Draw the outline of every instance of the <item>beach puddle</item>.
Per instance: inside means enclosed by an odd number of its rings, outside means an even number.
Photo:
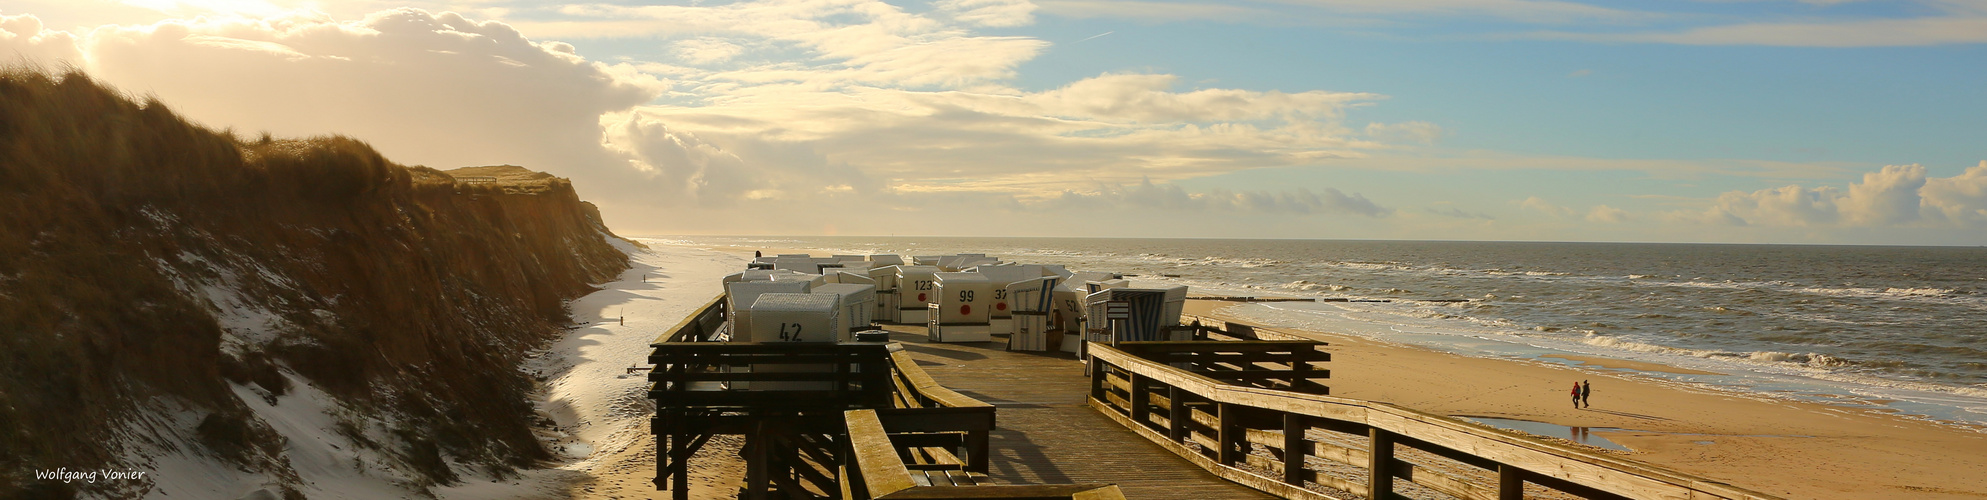
[[[1600,436],[1592,435],[1591,431],[1609,431],[1621,429],[1605,427],[1573,427],[1541,422],[1484,417],[1458,417],[1466,420],[1504,429],[1520,431],[1542,436],[1559,437],[1581,444],[1619,451],[1631,451],[1629,448]]]

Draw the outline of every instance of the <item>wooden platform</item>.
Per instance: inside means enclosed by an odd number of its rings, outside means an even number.
[[[1275,498],[1256,490],[1224,480],[1149,441],[1089,407],[1086,402],[1090,383],[1080,363],[1069,353],[1006,352],[1004,336],[996,336],[996,342],[948,344],[926,342],[923,327],[891,326],[892,335],[939,384],[997,406],[997,430],[992,433],[990,481],[1002,484],[1116,483],[1130,499],[1186,499],[1193,500]]]

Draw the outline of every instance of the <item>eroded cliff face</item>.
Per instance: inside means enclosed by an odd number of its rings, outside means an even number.
[[[288,498],[332,491],[331,478],[346,470],[416,493],[466,474],[498,477],[550,457],[533,434],[532,379],[516,367],[529,350],[557,336],[568,321],[563,301],[585,294],[628,266],[592,207],[565,180],[512,167],[456,172],[470,183],[432,169],[395,165],[360,141],[343,137],[242,139],[187,123],[157,101],[136,102],[79,74],[53,75],[17,70],[0,74],[0,497],[147,494],[170,488],[226,494],[246,483]],[[133,481],[66,482],[35,478],[36,471],[151,470],[151,477]],[[228,464],[209,471],[197,463]]]

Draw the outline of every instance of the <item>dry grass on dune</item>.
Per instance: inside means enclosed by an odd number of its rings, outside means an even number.
[[[17,67],[0,72],[0,452],[0,497],[70,495],[78,485],[27,481],[34,468],[108,466],[120,460],[115,444],[137,412],[167,398],[206,413],[196,429],[179,429],[240,466],[286,478],[281,444],[243,406],[227,383],[251,384],[272,395],[288,390],[283,372],[295,373],[351,406],[389,417],[346,424],[390,426],[395,443],[375,443],[434,483],[449,482],[455,473],[441,460],[443,454],[499,472],[548,458],[529,430],[531,380],[514,368],[524,352],[551,339],[566,320],[563,303],[625,268],[625,257],[605,243],[597,210],[581,201],[563,178],[531,178],[529,193],[463,183],[435,169],[395,165],[359,139],[333,136],[296,140],[244,139],[191,124],[154,99],[134,100],[77,72],[59,74]],[[201,286],[223,286],[276,317],[272,331],[243,344],[197,292]]]

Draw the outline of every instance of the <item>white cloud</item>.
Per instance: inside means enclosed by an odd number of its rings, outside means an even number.
[[[1909,223],[1920,218],[1920,190],[1926,183],[1925,170],[1921,165],[1885,166],[1878,172],[1864,174],[1863,182],[1851,184],[1847,193],[1836,201],[1838,211],[1849,225],[1871,226]]]
[[[1674,223],[1806,227],[1938,227],[1987,223],[1987,161],[1958,175],[1946,178],[1928,178],[1924,167],[1917,165],[1892,165],[1864,174],[1860,182],[1852,182],[1844,189],[1831,186],[1808,188],[1792,185],[1749,192],[1737,191],[1723,193],[1709,206],[1701,211],[1670,212],[1666,217]]]
[[[1175,185],[1161,185],[1145,180],[1137,184],[1098,186],[1097,191],[1086,193],[1065,190],[1060,196],[1038,204],[1042,208],[1053,210],[1073,208],[1118,207],[1151,208],[1172,211],[1210,211],[1308,215],[1313,214],[1343,214],[1381,217],[1391,214],[1393,210],[1378,205],[1360,194],[1346,194],[1334,188],[1323,188],[1322,193],[1314,192],[1307,188],[1279,191],[1237,191],[1217,189],[1204,193],[1190,193]]]
[[[1446,132],[1439,125],[1420,121],[1410,121],[1392,124],[1382,123],[1369,123],[1365,129],[1366,135],[1376,140],[1384,142],[1417,143],[1425,145],[1432,145]]]
[[[188,116],[208,124],[294,135],[345,133],[369,141],[395,160],[444,168],[475,164],[511,163],[556,168],[580,162],[602,162],[598,116],[650,100],[664,84],[632,70],[587,61],[562,42],[533,42],[503,23],[470,20],[456,14],[403,9],[375,13],[357,21],[338,21],[320,14],[292,14],[260,20],[233,18],[167,21],[141,26],[107,26],[90,32],[85,43],[93,75],[131,91],[153,93]]]
[[[1256,168],[1312,164],[1335,158],[1357,156],[1371,144],[1355,140],[1337,121],[1344,107],[1374,95],[1321,92],[1289,93],[1210,89],[1176,92],[1167,88],[1175,79],[1168,75],[1103,75],[1037,94],[1004,89],[989,91],[926,91],[847,86],[828,90],[773,84],[729,88],[703,106],[645,106],[623,119],[662,124],[743,156],[760,147],[801,148],[819,157],[818,165],[846,165],[892,190],[927,192],[989,191],[1027,198],[1053,197],[1068,186],[1094,183],[1127,184],[1149,179],[1162,182]],[[630,152],[641,147],[619,145]]]
[[[737,44],[720,39],[712,38],[698,38],[678,41],[673,44],[674,54],[685,62],[696,65],[705,65],[724,62],[744,52],[744,48]]]
[[[1037,7],[1028,0],[940,0],[934,4],[937,10],[957,20],[974,25],[990,27],[1011,27],[1032,24],[1034,20],[1032,14]]]
[[[1584,218],[1590,222],[1616,224],[1625,222],[1629,220],[1630,216],[1628,212],[1624,210],[1611,207],[1607,205],[1597,205],[1590,210]]]
[[[67,32],[46,29],[40,19],[33,15],[0,16],[0,63],[12,58],[17,62],[26,62],[54,67],[65,62],[79,66],[85,62],[84,57],[77,45],[77,37]]]
[[[1760,224],[1786,226],[1807,226],[1832,224],[1840,218],[1834,203],[1840,192],[1832,187],[1805,189],[1799,186],[1791,185],[1778,188],[1760,190],[1750,193],[1734,191],[1720,195],[1714,207],[1706,214],[1729,214],[1729,218],[1707,215],[1706,220],[1730,220],[1734,218],[1746,225]]]
[[[1557,205],[1537,196],[1531,196],[1516,203],[1522,208],[1535,211],[1552,217],[1559,218],[1572,216],[1575,212],[1573,209]]]
[[[1922,199],[1929,211],[1947,220],[1974,226],[1987,225],[1987,161],[1983,161],[1956,177],[1927,179],[1921,191]]]

